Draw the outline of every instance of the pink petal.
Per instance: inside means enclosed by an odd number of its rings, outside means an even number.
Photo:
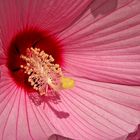
[[[139,97],[140,87],[138,87],[119,85],[97,82],[80,78],[73,77],[76,81],[76,87],[72,90],[67,91],[67,90],[60,93],[61,102],[56,104],[51,101],[46,101],[44,107],[44,104],[37,106],[30,100],[25,92],[14,84],[8,73],[8,72],[5,66],[1,66],[1,70],[2,76],[0,82],[0,132],[1,130],[0,139],[3,140],[15,140],[17,137],[17,140],[25,139],[28,140],[32,139],[35,140],[45,140],[53,134],[61,135],[68,138],[75,139],[83,139],[87,140],[91,139],[100,140],[111,140],[116,139],[120,137],[128,135],[128,133],[133,132],[136,127],[140,122],[140,106]]]
[[[79,131],[82,136],[80,137],[85,137],[85,139],[106,139],[104,140],[118,138],[124,135],[126,135],[130,132],[132,132],[140,121],[140,106],[139,99],[140,101],[139,91],[139,87],[133,87],[118,85],[108,84],[96,82],[91,81],[77,78],[76,81],[76,85],[77,85],[73,91],[74,92],[69,91],[62,94],[65,105],[64,105],[70,113],[72,118],[74,117],[76,119],[72,119],[73,123],[73,125],[71,121],[68,123],[72,124],[73,128],[77,128],[74,130],[79,130]],[[86,132],[86,134],[83,133]]]
[[[12,0],[14,1],[4,0],[0,0],[0,18],[1,16],[0,25],[1,31],[0,38],[2,38],[2,42],[3,42],[5,47],[8,46],[11,39],[17,32],[23,29],[31,26],[32,27],[36,27],[48,30],[53,33],[59,32],[59,31],[63,30],[69,26],[84,12],[87,7],[91,2],[91,0],[70,0],[72,1],[66,0],[61,1],[55,0],[42,0],[44,1],[33,0],[27,1],[29,0],[20,1]]]
[[[73,140],[59,135],[53,135],[51,136],[50,136],[48,140]]]
[[[56,104],[54,102],[46,101],[45,105],[36,106],[28,97],[24,90],[16,86],[11,78],[7,69],[5,66],[0,66],[1,75],[0,80],[0,139],[3,140],[20,140],[24,139],[29,140],[45,140],[54,134],[60,135],[74,139],[97,140],[119,140],[125,136],[134,131],[137,126],[140,122],[140,106],[139,97],[140,87],[131,85],[139,85],[139,7],[140,5],[138,1],[118,1],[117,6],[116,5],[116,0],[112,3],[113,10],[110,7],[108,12],[103,10],[109,9],[103,6],[103,3],[108,1],[95,1],[92,8],[95,12],[95,16],[89,9],[83,17],[72,26],[59,35],[65,44],[65,62],[68,64],[64,66],[66,70],[76,75],[74,78],[76,81],[76,87],[72,90],[61,92],[61,102]],[[27,20],[29,24],[33,24],[34,16],[22,20],[17,18],[19,13],[16,10],[16,5],[13,4],[6,6],[5,0],[2,6],[8,9],[13,8],[14,18],[10,21],[10,16],[5,20],[0,21],[0,26],[2,25],[1,22],[5,23],[2,32],[2,38],[7,44],[9,38],[19,29],[16,26],[20,28]],[[30,13],[35,13],[34,3],[28,7],[28,2],[25,2],[22,9],[27,15],[29,7],[34,9]],[[123,85],[99,82],[91,81],[94,80],[116,83],[129,84],[129,86]],[[4,15],[5,14],[10,15],[10,10],[4,11],[0,7],[0,15]],[[0,47],[0,54],[4,54],[3,50],[5,47]],[[48,27],[55,28],[51,24],[52,20],[48,25]],[[37,20],[36,25],[42,23]],[[57,32],[61,29],[58,25]],[[11,31],[5,30],[6,26]],[[79,77],[87,77],[89,80]],[[41,28],[44,28],[44,24],[42,24]],[[0,59],[0,64],[4,63]],[[97,6],[93,7],[96,2]],[[24,16],[20,13],[22,18]],[[42,13],[37,12],[36,14]]]
[[[23,90],[16,86],[12,79],[10,77],[6,68],[7,67],[1,66],[1,72],[2,76],[0,82],[0,133],[0,139],[3,140],[16,140],[14,139],[21,140],[25,139],[28,140],[46,140],[47,137],[52,134],[52,130],[50,123],[47,118],[44,119],[38,112],[38,108],[33,104],[32,104],[27,95]],[[48,123],[45,122],[48,121]]]
[[[140,1],[136,0],[118,1],[117,3],[115,0],[111,0],[103,2],[95,1],[97,3],[97,7],[93,5],[94,7],[89,10],[73,25],[60,34],[59,37],[63,41],[65,48],[64,47],[65,55],[64,53],[65,62],[64,69],[69,72],[75,75],[87,78],[98,81],[114,83],[130,85],[140,85],[140,24]],[[111,6],[111,2],[114,9],[110,10],[109,6]],[[116,4],[116,6],[113,5]]]

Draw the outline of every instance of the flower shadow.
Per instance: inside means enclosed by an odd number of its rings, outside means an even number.
[[[63,111],[59,111],[54,108],[50,103],[51,102],[55,104],[59,104],[57,103],[61,102],[60,97],[56,92],[56,95],[52,96],[45,96],[47,97],[43,98],[44,104],[45,102],[48,106],[53,112],[57,117],[61,119],[69,117],[69,113]]]
[[[32,101],[34,104],[34,105],[39,106],[43,103],[44,103],[44,108],[43,106],[44,110],[47,103],[47,105],[57,117],[61,119],[66,118],[70,117],[69,116],[69,113],[63,111],[59,111],[56,109],[51,105],[52,103],[55,104],[59,104],[61,101],[60,97],[58,93],[48,94],[46,97],[45,95],[41,96],[36,92],[31,94],[30,93],[29,97]]]
[[[105,16],[113,12],[117,7],[118,0],[106,0],[108,1],[104,0],[97,0],[93,1],[93,2],[90,7],[91,14],[92,14],[94,18],[95,18],[101,15],[104,16]]]

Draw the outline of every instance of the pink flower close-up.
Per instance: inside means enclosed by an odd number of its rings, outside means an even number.
[[[0,140],[140,140],[140,0],[0,0]]]

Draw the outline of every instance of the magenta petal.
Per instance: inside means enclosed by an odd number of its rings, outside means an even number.
[[[4,46],[7,47],[9,44],[9,42],[14,35],[19,31],[23,29],[31,26],[32,27],[37,27],[43,29],[48,30],[51,32],[55,33],[59,31],[63,30],[72,24],[85,10],[91,2],[91,0],[70,0],[72,1],[66,0],[61,1],[55,0],[42,0],[44,1],[33,0],[27,1],[29,0],[20,1],[12,0],[14,1],[4,0],[0,0],[0,18],[1,16],[0,25],[1,31],[2,41],[4,42]]]
[[[66,0],[61,1],[55,0],[51,0],[53,1],[47,0],[43,1],[33,0],[29,1],[27,0],[25,1],[19,1],[17,5],[17,8],[20,13],[20,18],[23,19],[23,23],[26,25],[30,25],[37,26],[50,30],[53,32],[57,32],[64,29],[65,28],[73,23],[76,18],[83,12],[92,1],[93,0],[83,0],[85,1],[79,0],[70,0],[72,1]]]
[[[6,56],[5,56],[3,48],[3,45],[0,38],[0,65],[5,64],[6,60]]]
[[[128,135],[126,139],[127,140],[139,140],[140,138],[140,125],[138,125],[137,129],[133,132]]]
[[[107,3],[115,1],[114,0],[106,2],[98,7],[94,8],[94,12],[92,12],[89,9],[82,18],[73,25],[59,35],[59,36],[63,41],[65,45],[64,52],[65,64],[64,66],[65,70],[78,76],[89,78],[92,80],[114,83],[130,85],[140,85],[140,44],[140,7],[140,1],[133,0],[129,1],[124,1],[121,3],[118,2],[115,8],[110,12],[103,13],[105,8],[108,9]],[[96,15],[93,15],[95,11]]]

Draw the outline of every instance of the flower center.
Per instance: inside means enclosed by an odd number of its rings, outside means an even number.
[[[61,68],[60,68],[63,64],[63,47],[61,43],[57,38],[52,35],[47,31],[42,30],[35,28],[27,28],[22,31],[18,32],[12,39],[7,52],[8,57],[7,62],[7,66],[10,71],[11,76],[17,85],[23,88],[29,92],[27,93],[37,90],[40,95],[44,95],[45,94],[50,90],[56,91],[64,89],[71,88],[74,86],[74,81],[70,78],[68,78],[64,77]]]
[[[24,69],[26,74],[28,74],[28,81],[35,90],[39,91],[40,95],[44,95],[47,94],[48,88],[49,87],[55,91],[58,91],[62,89],[72,88],[74,86],[74,82],[71,78],[67,78],[63,76],[62,71],[59,65],[60,64],[54,64],[54,58],[50,55],[49,55],[43,51],[42,51],[38,48],[34,48],[30,47],[32,48],[27,48],[26,55],[21,55],[21,57],[26,63],[26,65],[21,65],[21,69],[22,67]]]

